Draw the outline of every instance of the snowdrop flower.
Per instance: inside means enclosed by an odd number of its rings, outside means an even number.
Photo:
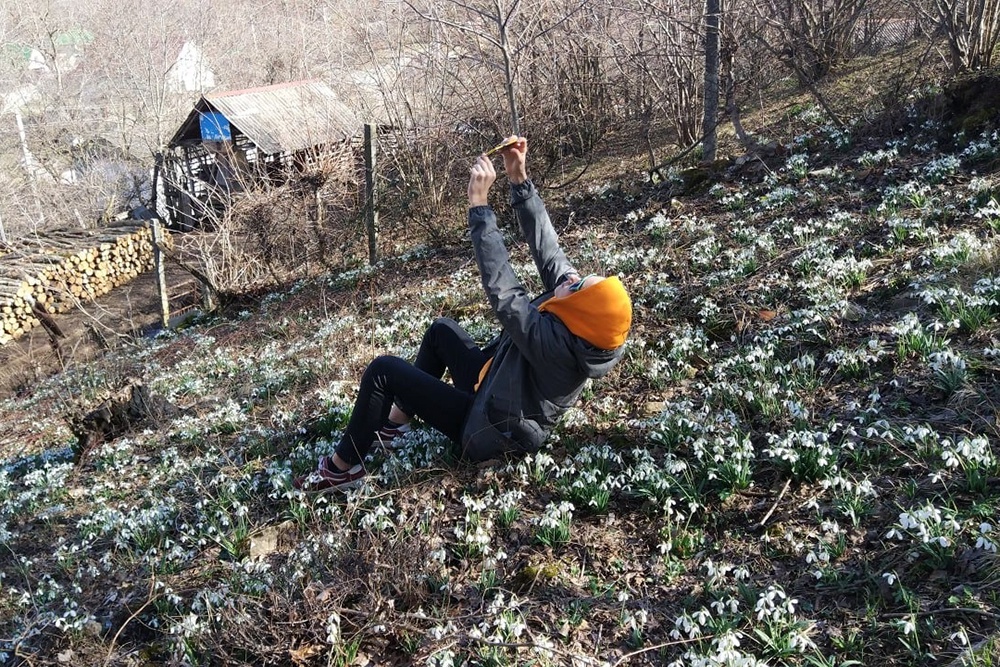
[[[993,553],[997,553],[997,544],[991,539],[991,535],[993,528],[992,524],[984,522],[980,524],[979,529],[980,533],[977,538],[976,544],[976,548]]]
[[[328,616],[326,624],[327,637],[327,642],[332,646],[336,646],[340,643],[341,633],[341,620],[339,614],[334,612]]]

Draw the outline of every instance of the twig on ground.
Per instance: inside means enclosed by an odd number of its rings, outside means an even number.
[[[757,527],[760,528],[765,525],[772,515],[790,486],[791,478],[788,478],[771,508],[760,521]]]
[[[977,608],[943,608],[931,610],[923,610],[915,612],[904,612],[883,614],[883,618],[899,618],[931,616],[941,614],[948,614],[965,613],[978,615],[996,619],[1000,619],[1000,614]]]
[[[652,651],[657,650],[671,646],[683,645],[712,638],[716,635],[706,635],[695,638],[683,639],[679,640],[675,640],[643,648],[624,655],[611,666],[616,667],[623,664],[630,659],[641,654]]]
[[[105,667],[110,665],[116,644],[119,637],[126,627],[148,607],[161,596],[154,594],[156,579],[154,574],[150,580],[150,587],[147,601],[140,606],[136,611],[131,614],[119,628],[111,640],[109,647],[107,656],[104,662]]]

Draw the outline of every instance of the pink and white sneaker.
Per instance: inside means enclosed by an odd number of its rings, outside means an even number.
[[[375,434],[372,444],[373,447],[381,447],[385,449],[398,449],[400,446],[399,437],[411,431],[409,424],[403,424],[397,427],[394,427],[386,425],[382,426]]]
[[[340,471],[333,463],[331,457],[323,456],[320,460],[317,470],[293,479],[293,487],[309,493],[325,493],[335,491],[342,492],[359,486],[363,484],[366,472],[362,464],[355,465],[346,471]]]

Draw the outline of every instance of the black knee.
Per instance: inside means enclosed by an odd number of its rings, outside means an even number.
[[[382,378],[391,373],[400,364],[406,364],[406,361],[398,357],[390,355],[381,355],[370,362],[363,374],[362,382],[369,381],[374,381],[378,378]]]
[[[434,320],[425,332],[424,337],[425,340],[429,339],[433,340],[436,336],[445,331],[454,331],[454,329],[460,325],[454,320],[447,317],[439,317]]]

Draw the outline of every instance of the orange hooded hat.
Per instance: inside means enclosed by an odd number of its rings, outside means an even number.
[[[625,343],[631,324],[632,314],[631,300],[618,277],[610,277],[565,297],[551,298],[539,306],[539,312],[549,312],[557,316],[572,333],[598,348],[606,350],[613,350]]]

